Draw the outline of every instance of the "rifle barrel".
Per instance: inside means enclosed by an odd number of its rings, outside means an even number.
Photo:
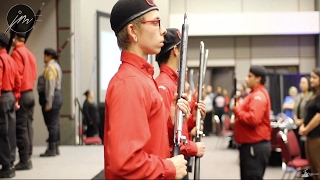
[[[35,16],[35,20],[34,24],[30,24],[29,28],[27,29],[30,31],[26,32],[25,40],[25,44],[27,42],[28,38],[30,35],[34,27],[35,26],[40,15],[45,4],[43,1],[38,11],[37,10],[37,14]],[[32,27],[33,25],[33,28]]]
[[[186,74],[187,53],[188,37],[188,32],[189,26],[187,23],[187,15],[185,12],[184,19],[184,23],[182,26],[182,39],[181,48],[180,52],[181,52],[179,67],[178,91],[178,99],[182,98],[182,94],[183,94],[185,90]],[[186,142],[187,144],[186,137],[182,135],[183,118],[183,114],[181,110],[177,109],[179,108],[177,106],[175,122],[174,139],[174,144],[173,156],[179,155],[180,153],[180,149],[181,143],[183,140],[185,144]]]

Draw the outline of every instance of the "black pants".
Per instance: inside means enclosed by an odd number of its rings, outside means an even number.
[[[15,98],[12,92],[2,92],[2,95],[0,105],[0,163],[2,166],[13,165],[14,161],[15,161],[16,145],[16,117],[14,109]]]
[[[205,135],[210,135],[208,134],[212,133],[213,129],[212,118],[212,111],[208,112],[206,112],[206,115],[204,121],[204,125],[203,129],[204,127],[203,131]]]
[[[32,124],[33,120],[34,108],[35,104],[33,92],[31,89],[30,91],[26,91],[21,93],[21,96],[19,102],[20,105],[20,109],[16,111],[16,131],[17,145],[19,150],[19,154],[20,162],[26,162],[31,158],[33,147],[33,129]]]
[[[56,90],[54,93],[54,99],[53,101],[51,110],[47,111],[45,109],[46,105],[46,101],[45,94],[43,93],[39,93],[39,100],[40,104],[42,107],[42,111],[45,123],[47,127],[49,136],[47,140],[47,142],[51,143],[54,142],[59,142],[60,140],[60,126],[59,122],[60,116],[60,110],[62,106],[63,103],[61,91],[60,90]]]
[[[90,123],[87,127],[86,134],[86,137],[92,137],[99,134],[98,126],[96,122],[95,123],[90,125]]]
[[[293,130],[297,138],[299,144],[300,150],[300,154],[301,158],[306,158],[305,145],[305,141],[301,141],[301,135],[299,133],[299,127]]]
[[[217,111],[216,113],[215,111],[215,116],[216,114],[219,118],[220,122],[220,129],[221,127],[220,131],[224,130],[223,129],[223,124],[222,117],[224,113],[223,111]],[[218,134],[219,133],[217,129],[217,126],[216,128],[216,133]]]
[[[266,166],[267,168],[269,158],[271,154],[271,149],[270,142],[268,141],[262,141],[262,142],[251,144],[242,144],[239,149],[240,151],[240,167],[241,179],[244,180],[250,179],[251,180],[262,180],[265,172]]]

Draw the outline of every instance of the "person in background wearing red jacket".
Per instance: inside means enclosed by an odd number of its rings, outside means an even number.
[[[240,144],[240,171],[242,180],[249,179],[263,179],[265,171],[271,152],[270,139],[271,135],[270,116],[271,107],[270,98],[268,93],[264,86],[267,72],[263,66],[251,66],[246,81],[247,86],[252,90],[244,99],[241,105],[236,105],[233,110],[235,117],[236,115],[235,128],[235,139],[238,144]]]
[[[148,63],[147,58],[148,54],[158,54],[162,48],[166,29],[160,23],[160,15],[159,10],[153,0],[118,0],[112,9],[110,19],[111,27],[117,37],[118,45],[122,51],[121,56],[122,63],[119,68],[118,72],[112,77],[107,89],[105,105],[104,149],[105,169],[105,179],[182,179],[187,173],[186,161],[182,155],[180,155],[170,158],[168,136],[167,121],[175,118],[176,106],[185,114],[185,119],[190,116],[190,108],[186,99],[182,99],[177,100],[177,93],[172,99],[170,117],[165,111],[165,107],[157,85],[153,77],[154,71],[154,67]],[[184,93],[183,98],[188,97]]]
[[[168,28],[166,33],[164,37],[164,45],[161,49],[160,53],[156,57],[156,61],[158,62],[160,69],[160,75],[155,79],[158,85],[159,91],[163,99],[166,109],[167,116],[169,116],[170,111],[170,107],[174,93],[177,92],[178,86],[178,75],[177,71],[179,66],[180,55],[180,51],[179,49],[181,41],[180,32],[177,28]],[[190,135],[188,131],[188,123],[183,123],[183,130],[182,134],[187,137],[188,145],[181,146],[181,154],[185,155],[188,161],[190,156],[194,156],[203,157],[205,150],[205,146],[203,142],[199,142],[195,143],[190,139]],[[169,142],[170,148],[172,151],[174,144],[174,139],[173,135],[169,134]],[[199,103],[199,108],[202,108],[202,117],[206,116],[205,115],[205,106],[203,102]],[[174,121],[168,121],[168,127],[169,131],[173,131],[174,127]],[[186,121],[194,121],[192,116]],[[188,179],[187,175],[184,179]]]
[[[230,100],[229,95],[227,89],[223,89],[223,93],[225,100],[225,104],[226,104],[224,108],[224,113],[225,115],[229,115],[229,110]]]
[[[19,101],[20,109],[16,113],[16,119],[17,121],[16,126],[16,130],[17,146],[19,150],[19,155],[20,161],[15,167],[16,170],[27,170],[32,169],[31,154],[32,156],[32,147],[33,129],[32,124],[34,111],[35,101],[33,91],[34,87],[34,83],[37,78],[37,72],[36,59],[33,53],[26,48],[25,43],[25,37],[26,33],[17,32],[15,36],[13,44],[15,46],[13,51],[11,55],[17,65],[19,74],[21,78],[21,89],[20,87],[21,97]]]
[[[17,71],[17,67],[14,61],[11,56],[7,54],[6,47],[9,42],[9,38],[4,33],[0,33],[0,91],[0,129],[0,165],[3,167],[0,171],[0,178],[11,178],[15,176],[14,164],[16,152],[16,117],[15,110],[19,109],[19,104],[21,80]]]

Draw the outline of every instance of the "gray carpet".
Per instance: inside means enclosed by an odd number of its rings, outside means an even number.
[[[218,137],[215,136],[203,137],[202,140],[206,145],[206,152],[205,156],[201,160],[201,170],[200,175],[201,179],[240,179],[240,173],[238,155],[238,149],[227,149],[228,143],[228,139],[220,139],[219,143],[217,143]],[[281,179],[283,172],[280,166],[268,166],[264,178],[265,179]],[[102,171],[95,176],[93,176],[93,179],[104,179],[104,172]],[[189,179],[193,179],[193,173],[189,173]]]
[[[15,179],[88,179],[86,180],[95,179],[104,179],[102,171],[104,164],[103,148],[102,144],[97,146],[63,146],[60,148],[61,154],[60,156],[48,158],[40,158],[39,154],[44,152],[46,148],[45,146],[41,147],[34,147],[34,154],[32,158],[33,165],[33,169],[28,171],[17,171]],[[238,151],[234,149],[227,149],[228,141],[227,139],[222,140],[220,144],[217,148],[217,137],[213,136],[202,138],[206,145],[206,154],[201,160],[201,179],[240,179],[238,156]],[[283,172],[281,167],[268,167],[266,171],[264,179],[280,179]],[[189,177],[193,180],[193,174],[191,173]]]

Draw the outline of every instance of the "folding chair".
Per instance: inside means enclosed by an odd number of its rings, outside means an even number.
[[[291,173],[295,174],[294,175],[294,179],[300,179],[302,171],[308,168],[308,163],[307,159],[304,159],[300,158],[300,148],[298,142],[294,133],[292,130],[289,130],[286,135],[284,132],[280,131],[277,135],[277,139],[281,149],[281,154],[283,162],[285,166],[284,171],[282,178],[283,180],[287,173],[289,173],[288,178],[288,180],[291,176]]]

